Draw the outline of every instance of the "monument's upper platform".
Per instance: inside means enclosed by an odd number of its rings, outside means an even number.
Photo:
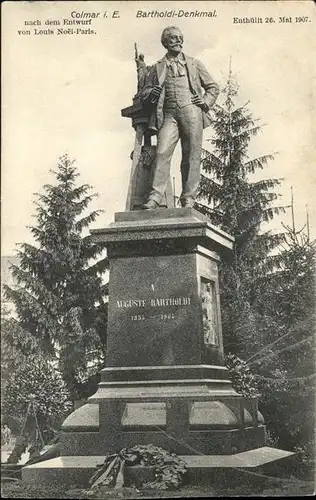
[[[233,249],[234,237],[210,223],[206,216],[191,208],[181,208],[165,209],[163,208],[154,210],[123,212],[115,213],[115,221],[106,228],[92,230],[91,232],[95,240],[110,243],[162,239],[192,238],[197,237],[202,238],[206,247],[213,250],[220,250],[220,248]]]

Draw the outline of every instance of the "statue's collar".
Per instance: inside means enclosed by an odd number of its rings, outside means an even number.
[[[158,59],[158,63],[166,63],[172,59],[180,62],[186,63],[186,57],[184,53],[182,51],[179,55],[174,58],[170,58],[169,60],[166,53],[159,61]],[[181,57],[180,55],[181,53]]]

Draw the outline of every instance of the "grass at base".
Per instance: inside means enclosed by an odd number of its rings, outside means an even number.
[[[75,489],[66,489],[62,487],[43,487],[27,484],[20,480],[13,483],[2,482],[1,492],[2,498],[65,499],[106,499],[111,500],[157,498],[183,498],[210,497],[227,496],[225,497],[244,496],[304,496],[314,494],[314,488],[311,482],[306,483],[293,481],[289,482],[285,482],[280,485],[272,485],[267,484],[261,488],[255,487],[251,488],[250,485],[246,488],[242,485],[231,488],[227,487],[222,489],[209,487],[196,487],[184,486],[180,489],[175,491],[170,491],[138,490],[130,488],[125,488],[117,490],[102,488],[95,494],[91,495],[85,490]]]

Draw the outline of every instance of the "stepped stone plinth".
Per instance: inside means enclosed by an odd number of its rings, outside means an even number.
[[[62,426],[61,458],[25,467],[22,473],[24,479],[32,481],[65,478],[72,458],[72,475],[83,479],[107,453],[138,444],[155,444],[194,461],[193,471],[200,468],[233,470],[236,466],[253,468],[288,457],[291,453],[280,450],[271,453],[265,445],[265,425],[256,400],[248,400],[234,390],[224,360],[220,305],[218,267],[221,254],[232,251],[234,239],[222,230],[211,225],[205,217],[192,208],[177,208],[118,213],[110,227],[91,231],[95,242],[106,242],[110,267],[109,298],[107,336],[107,367],[102,370],[97,392],[67,418]],[[204,465],[191,457],[205,456]]]

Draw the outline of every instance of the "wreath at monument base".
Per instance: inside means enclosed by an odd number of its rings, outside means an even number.
[[[89,492],[91,494],[100,488],[105,486],[116,489],[124,487],[124,470],[125,466],[133,466],[137,465],[153,468],[155,479],[149,482],[143,482],[141,487],[145,489],[158,489],[163,490],[179,488],[183,482],[183,477],[187,470],[185,462],[179,458],[176,454],[170,453],[162,448],[151,444],[147,445],[137,445],[131,448],[123,448],[119,453],[106,456],[104,463],[98,467],[98,469],[90,479],[89,483],[90,487]]]

